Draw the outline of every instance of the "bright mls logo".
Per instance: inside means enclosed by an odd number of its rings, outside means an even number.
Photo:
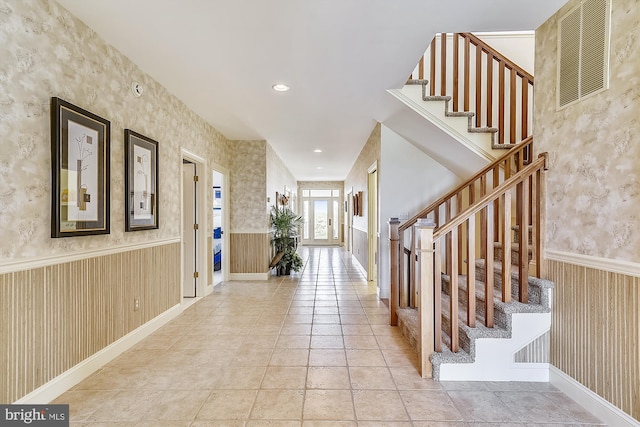
[[[69,427],[69,405],[0,405],[0,427],[34,426],[39,427]]]

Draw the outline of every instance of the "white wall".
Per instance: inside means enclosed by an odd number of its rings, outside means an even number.
[[[535,31],[524,31],[522,32],[487,32],[473,33],[479,38],[517,64],[532,75],[534,74],[535,42]]]
[[[382,124],[381,135],[381,151],[379,185],[380,229],[379,268],[378,283],[381,298],[389,298],[389,234],[387,221],[391,217],[399,217],[403,213],[411,217],[439,197],[445,194],[463,180],[438,163],[402,137]]]

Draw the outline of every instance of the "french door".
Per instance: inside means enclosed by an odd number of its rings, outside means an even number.
[[[302,243],[309,245],[332,245],[340,243],[340,197],[339,190],[303,190],[302,207],[302,214],[304,221],[302,237]]]

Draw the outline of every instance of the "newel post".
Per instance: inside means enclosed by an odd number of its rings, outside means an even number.
[[[399,226],[401,222],[398,218],[390,218],[388,222],[389,228],[390,252],[390,296],[389,300],[390,310],[390,326],[397,326],[398,322],[397,310],[399,306],[399,271],[400,259],[399,236]]]
[[[434,254],[433,235],[435,224],[431,219],[420,219],[415,226],[419,233],[418,251],[420,258],[419,303],[418,317],[419,325],[419,368],[422,378],[432,378],[433,367],[429,357],[435,350],[435,333],[441,333],[435,330],[434,295]]]

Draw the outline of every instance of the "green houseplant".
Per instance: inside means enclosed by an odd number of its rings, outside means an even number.
[[[296,239],[299,229],[303,224],[303,218],[295,213],[286,206],[279,207],[273,206],[270,213],[270,218],[272,229],[272,243],[276,255],[272,261],[271,266],[277,268],[278,275],[289,275],[291,270],[298,271],[302,268],[303,264],[302,258],[296,251]]]

